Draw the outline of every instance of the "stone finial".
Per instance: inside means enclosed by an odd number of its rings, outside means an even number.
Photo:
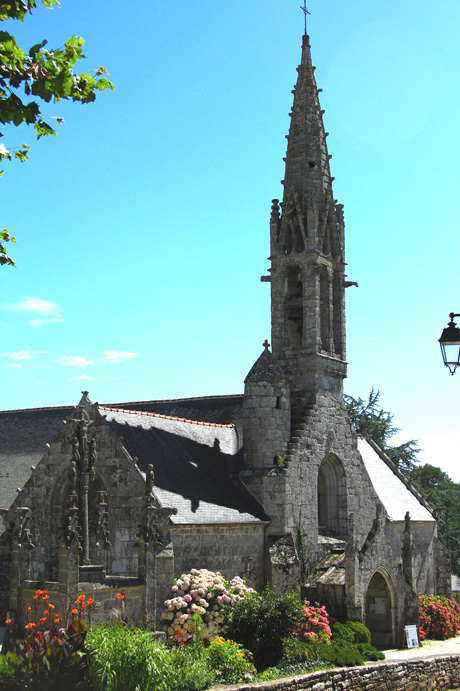
[[[265,352],[267,352],[270,346],[270,344],[266,338],[263,344],[262,344],[265,350]]]
[[[405,515],[405,531],[406,533],[410,533],[411,531],[411,520],[409,511],[407,511]]]
[[[155,478],[154,474],[153,465],[149,464],[146,475],[146,495],[150,495],[153,489],[154,485]]]

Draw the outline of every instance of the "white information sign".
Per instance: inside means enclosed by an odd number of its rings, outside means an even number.
[[[418,634],[416,625],[409,625],[405,627],[405,633],[407,645],[408,648],[415,648],[419,647]]]

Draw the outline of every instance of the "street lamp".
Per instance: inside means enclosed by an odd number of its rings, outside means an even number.
[[[447,326],[443,331],[439,340],[444,364],[449,370],[452,375],[455,373],[456,368],[460,366],[460,331],[453,319],[460,316],[459,314],[450,313],[450,321]]]

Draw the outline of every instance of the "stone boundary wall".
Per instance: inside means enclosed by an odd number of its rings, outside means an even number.
[[[121,604],[116,595],[125,592],[125,611],[129,624],[138,624],[145,619],[144,615],[145,585],[136,585],[138,586],[86,588],[79,589],[73,600],[64,604],[62,594],[56,589],[46,589],[50,601],[54,606],[53,615],[58,613],[65,619],[68,606],[72,608],[77,606],[74,602],[79,595],[85,594],[85,602],[91,596],[94,601],[91,614],[92,623],[101,622],[107,622],[113,615],[121,610]],[[20,592],[20,601],[31,608],[31,620],[34,621],[36,602],[34,598],[37,589],[22,588]],[[37,615],[41,616],[46,607],[46,602],[40,600],[37,609]],[[16,614],[17,623],[21,627],[24,615],[22,610]]]
[[[460,655],[451,655],[391,662],[383,662],[360,667],[326,670],[300,676],[266,682],[225,687],[225,691],[346,691],[422,691],[437,691],[454,689],[460,686]]]

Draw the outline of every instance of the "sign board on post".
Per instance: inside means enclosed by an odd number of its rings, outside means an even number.
[[[415,648],[419,647],[419,643],[417,629],[416,625],[406,625],[405,628],[405,633],[407,648]]]

